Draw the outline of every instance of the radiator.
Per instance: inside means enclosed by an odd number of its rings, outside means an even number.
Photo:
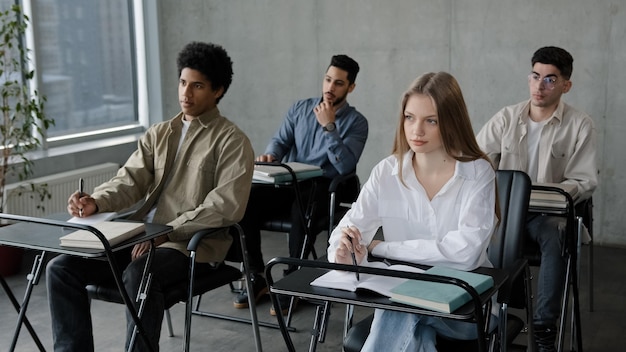
[[[84,191],[90,193],[97,186],[115,176],[120,166],[115,163],[105,163],[98,165],[74,170],[33,179],[27,182],[16,183],[7,185],[5,189],[6,194],[4,208],[6,213],[29,216],[35,216],[39,217],[54,213],[63,212],[67,212],[67,200],[72,193],[78,190],[78,183],[81,176],[84,181]],[[31,190],[31,184],[40,186],[45,184],[51,197],[42,202],[39,195]]]

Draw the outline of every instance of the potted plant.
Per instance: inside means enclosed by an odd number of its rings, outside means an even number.
[[[8,180],[24,181],[29,179],[33,173],[33,163],[28,158],[28,153],[33,151],[40,147],[48,128],[54,124],[54,120],[46,117],[43,110],[45,98],[36,91],[31,89],[31,83],[35,76],[35,72],[30,66],[30,59],[28,55],[28,50],[24,44],[26,30],[29,19],[22,11],[20,6],[14,4],[10,9],[0,12],[0,116],[1,120],[0,125],[0,212],[4,212],[6,201],[5,187]],[[0,274],[9,275],[18,270],[21,263],[21,251],[10,247],[0,246]],[[39,188],[32,183],[30,188],[43,199],[50,196],[44,186]]]

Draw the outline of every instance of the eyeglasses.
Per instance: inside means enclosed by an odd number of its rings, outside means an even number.
[[[552,76],[548,76],[543,78],[538,74],[534,73],[529,73],[528,78],[529,83],[534,83],[539,82],[539,83],[544,85],[545,89],[550,90],[554,89],[555,86],[557,82],[557,77]]]

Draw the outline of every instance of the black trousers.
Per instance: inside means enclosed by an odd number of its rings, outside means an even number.
[[[328,186],[332,180],[324,178],[318,178],[314,180],[304,181],[298,184],[304,209],[300,209],[296,200],[294,188],[290,186],[284,186],[276,187],[272,185],[254,184],[252,188],[245,215],[240,223],[246,236],[251,268],[253,272],[262,273],[265,267],[265,262],[263,258],[261,247],[261,237],[260,232],[263,228],[263,223],[270,219],[283,219],[291,222],[291,229],[289,233],[289,256],[299,258],[304,244],[305,236],[305,224],[301,214],[307,213],[307,204],[313,207],[308,209],[313,227],[310,236],[309,243],[314,244],[316,233],[326,228],[319,228],[318,224],[327,224],[329,205]],[[307,250],[305,254],[305,259],[311,251]]]

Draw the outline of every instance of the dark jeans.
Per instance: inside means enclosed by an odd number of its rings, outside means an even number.
[[[251,271],[258,273],[263,273],[265,265],[261,248],[261,224],[268,219],[276,218],[277,214],[289,214],[289,218],[292,224],[289,234],[289,256],[299,258],[304,244],[305,231],[293,188],[285,186],[277,188],[271,185],[254,184],[251,190],[250,196],[244,217],[240,223],[246,235]],[[320,215],[326,220],[328,212],[328,189],[331,179],[319,179],[314,182],[309,181],[301,182],[299,186],[304,206],[311,202],[311,196],[315,205],[313,223]],[[314,243],[317,230],[311,232],[310,244]]]
[[[112,282],[113,278],[107,261],[64,255],[60,255],[50,261],[46,270],[46,279],[52,324],[52,331],[54,343],[54,351],[94,351],[93,336],[89,299],[85,287],[90,284],[104,284]],[[165,305],[163,289],[182,280],[186,281],[190,259],[179,251],[167,248],[156,248],[152,263],[153,278],[141,321],[150,342],[157,352],[161,328]],[[130,250],[116,255],[120,268],[125,268],[122,275],[124,284],[131,300],[135,299],[147,255],[145,255],[134,261],[130,262]],[[140,335],[135,338],[135,351],[147,351],[148,349]],[[127,312],[127,346],[135,323]],[[200,271],[210,270],[210,264],[202,264],[196,268]]]
[[[537,215],[529,218],[527,224],[527,231],[530,238],[538,244],[541,252],[541,263],[539,268],[537,288],[537,297],[533,321],[536,325],[555,325],[560,314],[561,300],[564,290],[566,270],[566,261],[562,254],[562,249],[565,233],[566,219],[561,217]]]

